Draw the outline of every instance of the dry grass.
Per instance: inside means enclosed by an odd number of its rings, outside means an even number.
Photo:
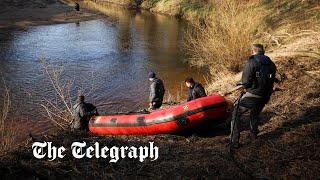
[[[233,0],[227,1],[218,0],[214,1],[215,7],[214,14],[206,28],[200,25],[195,25],[196,30],[189,33],[186,45],[190,56],[190,60],[193,65],[210,67],[210,73],[216,77],[222,77],[231,72],[234,73],[239,72],[245,59],[247,59],[249,54],[249,46],[253,43],[261,21],[264,17],[264,13],[256,13],[260,11],[255,5],[255,3],[251,3]]]
[[[165,105],[174,105],[179,103],[183,101],[182,97],[183,93],[182,86],[179,91],[178,89],[177,92],[174,94],[171,92],[167,90],[165,94],[164,99],[163,101]]]
[[[3,79],[3,84],[4,88],[3,97],[0,99],[3,99],[3,103],[0,110],[0,155],[6,154],[6,153],[14,148],[16,144],[15,145],[16,137],[16,129],[11,126],[13,124],[8,119],[11,103],[10,96],[10,91],[6,85],[4,80]]]
[[[177,17],[189,20],[201,20],[207,19],[210,15],[212,11],[212,3],[208,2],[208,0],[144,0],[141,6],[143,9],[147,9],[153,12],[155,12]]]

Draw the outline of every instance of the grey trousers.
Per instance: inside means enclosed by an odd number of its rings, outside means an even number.
[[[258,126],[259,122],[259,115],[263,109],[265,105],[261,99],[262,98],[250,97],[244,95],[243,98],[242,98],[235,103],[235,107],[232,114],[231,129],[231,133],[230,137],[232,146],[233,145],[235,145],[239,144],[240,135],[240,131],[241,119],[245,113],[249,111],[250,113],[250,131],[256,136],[259,132]],[[240,103],[238,109],[238,103]]]

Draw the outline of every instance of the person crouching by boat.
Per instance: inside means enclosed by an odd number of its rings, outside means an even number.
[[[197,82],[195,82],[193,78],[189,77],[188,76],[185,80],[185,83],[188,88],[189,88],[189,92],[188,96],[187,101],[191,101],[202,97],[206,97],[207,96],[205,90],[201,84]]]
[[[71,124],[71,127],[72,131],[78,130],[89,131],[88,124],[91,117],[98,114],[96,107],[92,104],[88,103],[85,102],[85,98],[84,95],[79,95],[77,98],[77,102],[73,107],[73,120]]]
[[[152,110],[158,109],[162,106],[164,94],[165,94],[165,88],[162,80],[156,77],[156,74],[153,72],[149,72],[148,76],[149,78],[150,83],[151,81],[150,88],[149,104],[149,108]]]

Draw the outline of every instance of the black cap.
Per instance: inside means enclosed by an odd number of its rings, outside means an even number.
[[[148,73],[148,77],[151,78],[155,78],[156,76],[156,74],[155,73],[151,71],[151,72]]]

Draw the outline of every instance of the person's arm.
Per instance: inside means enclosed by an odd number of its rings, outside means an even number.
[[[79,105],[78,108],[78,113],[80,118],[82,118],[87,115],[87,114],[84,108],[84,105]]]
[[[198,97],[206,97],[207,96],[204,88],[201,84],[198,89]]]
[[[150,86],[150,90],[149,103],[151,103],[155,101],[156,97],[156,84],[157,83],[153,82],[152,83]]]
[[[252,64],[251,66],[250,60],[248,60],[245,65],[242,75],[242,85],[243,85],[245,89],[252,87],[253,83]]]
[[[97,114],[97,109],[96,108],[94,109],[93,110],[86,113],[87,116],[92,116]]]
[[[193,97],[192,93],[192,89],[189,89],[188,98],[187,97],[187,102],[192,100],[192,95]]]
[[[280,83],[280,81],[277,77],[277,67],[276,66],[272,61],[272,65],[274,70],[274,74],[273,81],[276,83]]]

